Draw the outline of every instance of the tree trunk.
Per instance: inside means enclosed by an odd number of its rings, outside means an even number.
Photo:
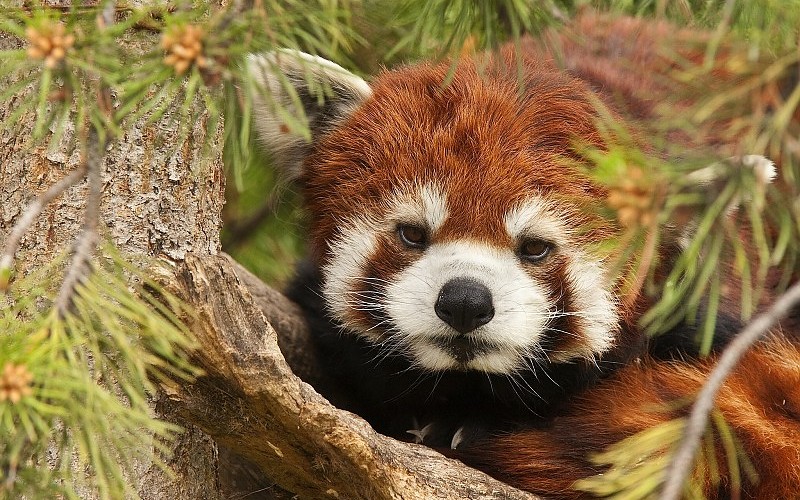
[[[101,233],[125,253],[157,257],[174,262],[174,273],[158,278],[192,305],[198,314],[189,323],[200,345],[193,359],[207,373],[191,384],[182,383],[166,386],[152,400],[153,415],[185,427],[166,462],[173,474],[166,474],[154,463],[137,463],[136,476],[130,478],[143,499],[210,499],[230,497],[234,490],[251,494],[254,483],[267,489],[247,498],[280,498],[282,494],[272,483],[306,498],[376,499],[403,498],[534,498],[422,446],[401,443],[375,433],[363,419],[333,407],[297,375],[312,383],[323,379],[309,344],[308,331],[297,307],[220,252],[219,236],[225,181],[220,154],[200,165],[200,146],[207,140],[203,120],[198,121],[184,144],[176,144],[179,134],[169,133],[167,119],[152,125],[137,125],[109,143],[104,162]],[[30,201],[79,165],[80,153],[24,147],[29,134],[15,135],[0,130],[0,241],[4,241]],[[68,249],[80,229],[88,187],[82,181],[45,208],[21,243],[16,259],[16,273],[25,274]],[[212,140],[211,151],[222,152],[221,135]],[[0,38],[0,49],[12,47],[15,41]],[[29,114],[20,120],[31,128],[35,117]],[[15,103],[0,109],[0,118],[14,109]]]
[[[206,163],[206,167],[195,173],[191,167],[200,161],[200,147],[205,140],[204,123],[198,122],[184,144],[176,145],[177,134],[165,134],[167,120],[158,123],[133,127],[110,143],[104,162],[102,207],[100,233],[125,253],[164,257],[181,261],[190,251],[201,257],[216,254],[220,251],[219,234],[225,182],[220,154]],[[140,496],[145,499],[222,498],[217,475],[218,465],[216,445],[208,435],[184,419],[177,418],[175,405],[168,399],[156,394],[152,403],[154,416],[179,424],[186,429],[178,438],[168,464],[175,475],[167,475],[154,463],[137,464],[138,477],[133,478]],[[79,151],[67,152],[66,145],[73,131],[69,129],[61,142],[64,149],[46,150],[43,146],[31,150],[25,146],[31,134],[11,135],[10,131],[0,130],[0,241],[4,243],[11,229],[32,199],[79,166]],[[23,275],[66,251],[80,230],[88,184],[84,181],[70,188],[43,211],[21,242],[16,258],[16,272]],[[35,117],[30,113],[20,118],[22,130],[32,130]],[[0,50],[18,46],[18,42],[0,35]],[[11,102],[0,108],[0,120],[14,109],[17,103]],[[213,138],[213,151],[221,151],[221,136]],[[156,147],[156,136],[163,141]]]

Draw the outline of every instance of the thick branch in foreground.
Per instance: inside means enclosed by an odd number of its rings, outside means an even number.
[[[228,256],[202,257],[187,256],[173,277],[165,277],[171,285],[197,312],[191,326],[199,344],[195,361],[207,374],[193,383],[165,388],[183,418],[200,427],[222,445],[254,463],[282,487],[306,497],[379,500],[392,498],[515,499],[534,499],[533,495],[519,491],[422,446],[402,443],[378,434],[361,418],[334,407],[292,372],[278,348],[278,335],[267,320],[267,315],[281,327],[284,347],[293,350],[290,359],[303,359],[300,369],[313,369],[313,359],[297,358],[293,353],[314,352],[305,342],[303,322],[293,305],[248,274],[239,275],[235,263]],[[265,316],[254,297],[266,308]]]

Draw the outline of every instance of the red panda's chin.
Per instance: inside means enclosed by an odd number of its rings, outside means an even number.
[[[434,372],[454,370],[461,371],[477,371],[487,373],[503,375],[510,375],[521,370],[532,368],[536,362],[532,360],[526,360],[514,351],[494,347],[490,348],[483,348],[463,345],[461,341],[456,340],[450,343],[441,341],[431,342],[421,341],[414,344],[409,350],[414,356],[411,362],[421,369]]]

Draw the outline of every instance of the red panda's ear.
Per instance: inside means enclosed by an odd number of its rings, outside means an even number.
[[[273,156],[275,163],[293,178],[300,175],[303,161],[311,143],[354,111],[362,101],[372,94],[371,88],[364,80],[331,61],[294,50],[285,49],[262,54],[253,54],[248,57],[248,70],[254,80],[249,92],[252,97],[255,125],[261,142]]]

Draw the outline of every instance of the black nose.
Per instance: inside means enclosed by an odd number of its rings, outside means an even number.
[[[494,311],[491,292],[486,286],[474,280],[466,278],[454,278],[447,282],[441,289],[435,305],[435,311],[438,317],[451,326],[460,333],[465,334],[489,322],[494,317]]]

